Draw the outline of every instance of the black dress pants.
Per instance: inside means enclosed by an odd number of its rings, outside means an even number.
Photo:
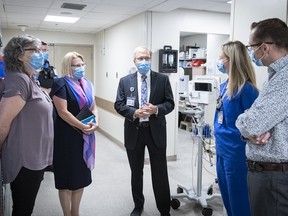
[[[132,191],[133,199],[135,204],[135,208],[143,208],[144,203],[143,186],[143,172],[144,162],[145,146],[147,146],[149,154],[151,170],[153,190],[156,201],[157,208],[161,214],[168,215],[170,211],[170,192],[168,176],[167,167],[166,152],[166,148],[158,148],[155,144],[152,137],[149,126],[148,128],[139,128],[139,133],[137,143],[135,149],[131,150],[127,149],[127,153],[131,171],[131,177]]]
[[[288,216],[288,171],[248,171],[248,189],[249,199],[251,210],[251,216]]]
[[[13,205],[12,216],[28,216],[32,215],[33,210],[35,203],[36,197],[40,187],[40,185],[43,179],[44,173],[44,169],[42,170],[37,170],[35,171],[22,167],[16,178],[10,185],[11,188]]]

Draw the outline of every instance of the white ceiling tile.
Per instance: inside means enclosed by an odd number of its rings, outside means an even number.
[[[37,7],[45,7],[45,8],[49,7],[54,0],[35,0],[37,1],[33,0],[5,0],[5,7],[6,5],[21,6],[36,6],[37,4]]]
[[[215,11],[219,12],[230,13],[231,4],[222,3],[227,1],[225,0],[143,0],[4,0],[0,0],[0,27],[19,28],[18,25],[27,25],[35,30],[42,30],[46,29],[58,31],[62,30],[70,32],[95,33],[136,15],[148,10],[157,11],[170,11],[179,8]],[[80,20],[74,24],[56,23],[47,23],[43,21],[46,15],[63,15],[62,13],[72,13],[64,16],[80,17]],[[82,10],[75,10],[60,8],[63,3],[87,4],[87,6]]]
[[[154,2],[159,2],[158,0],[154,1],[156,0],[120,0],[122,1],[118,0],[104,0],[105,4],[110,5],[124,6],[137,7],[141,7]],[[160,0],[160,2],[166,1],[168,0]]]
[[[19,20],[34,20],[35,22],[39,22],[44,19],[45,15],[40,15],[42,14],[35,16],[35,15],[31,14],[15,13],[8,13],[6,14],[8,19]],[[36,19],[35,17],[36,17],[38,18]]]
[[[83,16],[83,19],[97,20],[102,22],[109,21],[117,19],[118,16],[119,18],[119,15],[117,15],[117,16],[111,13],[88,13],[90,14],[85,14],[87,15]]]
[[[33,14],[38,15],[36,14],[41,14],[46,13],[47,9],[48,8],[35,7],[19,6],[17,6],[7,5],[5,8],[6,13],[18,13]]]
[[[116,14],[130,14],[134,9],[135,11],[135,7],[129,7],[125,6],[127,7],[122,6],[110,5],[104,4],[106,5],[100,5],[96,7],[91,11],[96,12],[104,12]]]

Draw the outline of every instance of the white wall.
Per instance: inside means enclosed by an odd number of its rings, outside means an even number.
[[[128,74],[130,67],[134,65],[133,60],[133,54],[134,50],[137,46],[142,45],[148,46],[146,34],[147,30],[147,22],[146,24],[147,14],[145,13],[135,17],[132,19],[123,22],[113,27],[99,33],[96,36],[97,43],[96,44],[96,68],[97,72],[96,81],[97,81],[96,92],[103,98],[110,101],[115,101],[116,94],[116,90],[120,78]],[[101,54],[101,50],[105,49],[105,55]]]
[[[218,60],[221,53],[221,46],[226,42],[229,40],[229,35],[217,34],[208,34],[207,37],[207,47],[209,47],[209,49],[207,49],[207,59],[206,74],[220,77],[220,82],[221,82],[227,79],[227,75],[222,73],[217,70],[216,65],[216,61]],[[217,100],[219,94],[219,90],[215,90],[213,93],[213,98],[212,96],[209,105],[205,107],[205,122],[210,124],[211,125],[213,124],[214,120],[214,116],[216,104],[216,100]]]
[[[183,47],[185,52],[186,50],[186,46],[196,46],[202,48],[207,48],[207,34],[195,34],[197,35],[193,35],[184,37],[180,37],[180,47]]]
[[[212,74],[212,75],[216,74],[220,76],[221,76],[221,73],[217,70],[216,66],[216,62],[219,58],[220,55],[222,51],[222,48],[221,48],[223,44],[229,41],[229,35],[217,34],[208,34],[207,37],[207,47],[209,47],[209,49],[207,49],[207,70],[207,74]]]
[[[182,9],[180,9],[167,13],[152,13],[152,50],[155,51],[162,48],[165,45],[170,45],[174,48],[178,48],[180,44],[180,31],[188,32],[201,33],[224,34],[229,34],[230,26],[230,14],[208,12]],[[168,136],[168,147],[167,152],[170,154],[177,154],[178,126],[178,93],[177,89],[178,75],[176,74],[170,74],[170,81],[173,88],[174,95],[175,101],[176,106],[174,112],[168,115],[167,117],[169,135]],[[153,60],[156,68],[158,58]]]
[[[44,41],[50,43],[77,44],[88,44],[94,46],[95,74],[94,83],[96,91],[96,96],[114,102],[120,77],[125,76],[133,64],[133,54],[134,48],[140,45],[149,46],[154,54],[152,58],[152,69],[158,71],[158,51],[165,45],[171,45],[174,49],[179,49],[180,31],[202,33],[229,34],[229,26],[230,14],[204,12],[187,10],[178,10],[168,13],[155,13],[147,12],[134,17],[95,35],[91,34],[80,34],[60,32],[34,31],[27,29],[24,33],[30,34],[34,35]],[[168,126],[168,142],[167,155],[175,155],[175,146],[177,138],[178,120],[177,84],[178,78],[178,74],[169,75],[174,94],[176,104],[175,111],[167,116]],[[123,143],[123,125],[124,121],[122,117],[111,113],[99,108],[100,126],[104,131]],[[4,29],[3,32],[4,44],[13,36],[23,34],[20,30]]]
[[[244,44],[248,44],[248,39],[250,31],[250,26],[252,22],[257,22],[264,19],[275,17],[279,18],[286,22],[287,18],[287,0],[275,0],[271,1],[263,0],[234,0],[232,3],[232,7],[231,22],[233,25],[231,33],[231,38],[234,40],[241,40]],[[255,66],[257,86],[261,89],[264,81],[267,80],[268,75],[266,67],[257,67]],[[242,12],[245,11],[245,14]]]
[[[96,93],[98,96],[111,101],[115,101],[116,93],[120,77],[126,75],[133,64],[133,60],[132,56],[134,48],[140,45],[145,45],[151,48],[153,53],[152,62],[152,69],[158,71],[158,50],[163,48],[164,45],[172,45],[172,49],[179,49],[180,39],[180,31],[186,31],[204,33],[228,34],[230,18],[229,14],[214,13],[185,10],[178,10],[168,13],[144,13],[121,23],[96,35],[97,42],[96,47]],[[175,145],[177,141],[178,131],[178,112],[177,89],[178,74],[168,74],[170,78],[176,104],[175,110],[167,116],[168,143],[167,152],[168,157],[176,154]],[[121,142],[123,142],[123,118],[118,115],[112,114],[100,109],[100,122],[101,128]],[[101,54],[101,50],[105,47],[105,55]],[[115,77],[118,71],[118,78]]]
[[[96,45],[96,83],[95,87],[97,96],[106,100],[114,102],[115,101],[119,79],[129,73],[129,69],[134,65],[133,60],[133,53],[135,48],[140,45],[150,46],[148,45],[147,29],[149,17],[149,13],[143,13],[119,24],[113,27],[101,32],[96,35],[97,44]],[[100,128],[122,143],[124,143],[124,119],[119,115],[113,114],[102,109],[99,109],[99,114],[100,118],[99,122]],[[102,52],[105,48],[105,54]]]

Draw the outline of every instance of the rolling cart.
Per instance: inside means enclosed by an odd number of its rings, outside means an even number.
[[[179,198],[185,198],[189,200],[195,201],[202,206],[202,215],[207,216],[212,216],[213,210],[207,205],[207,200],[216,197],[221,197],[220,193],[213,193],[213,183],[204,194],[202,188],[202,168],[203,160],[202,162],[203,151],[204,139],[206,134],[205,130],[204,117],[204,104],[199,104],[199,106],[191,110],[187,110],[187,114],[192,114],[197,121],[196,127],[193,132],[196,139],[198,143],[198,153],[197,176],[197,187],[195,192],[193,188],[189,189],[185,187],[178,184],[177,187],[177,194],[171,196],[171,206],[173,209],[177,209],[180,207],[180,203]]]

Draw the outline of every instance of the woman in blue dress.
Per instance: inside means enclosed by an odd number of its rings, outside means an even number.
[[[216,161],[217,176],[220,190],[224,205],[227,212],[228,216],[250,216],[250,212],[247,187],[247,169],[245,151],[246,142],[241,139],[241,135],[239,131],[235,126],[235,122],[238,116],[251,106],[258,95],[258,91],[256,87],[256,82],[255,73],[245,45],[238,41],[231,41],[222,45],[222,52],[217,63],[217,67],[219,71],[228,75],[228,79],[220,85],[220,94],[217,102],[214,123],[214,131],[216,142],[216,149],[217,163]]]
[[[56,113],[54,127],[54,141],[53,162],[55,185],[59,192],[59,198],[64,216],[71,215],[79,215],[80,204],[84,190],[92,182],[91,173],[94,167],[95,153],[95,131],[98,127],[98,111],[94,95],[94,88],[91,82],[85,76],[85,65],[83,56],[76,52],[69,52],[64,57],[62,63],[62,68],[61,72],[63,77],[55,79],[50,94],[53,100],[56,109]],[[91,121],[86,123],[75,118],[83,108],[89,109],[95,116],[95,121]]]

